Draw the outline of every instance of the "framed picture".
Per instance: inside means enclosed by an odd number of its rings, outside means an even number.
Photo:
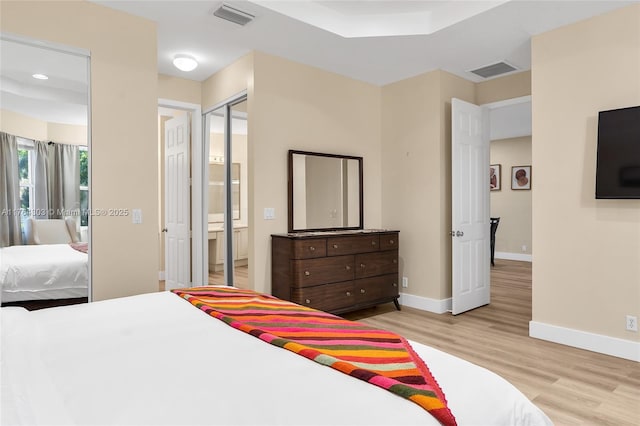
[[[531,190],[531,165],[527,166],[513,166],[512,169],[511,190]]]
[[[490,191],[496,191],[501,190],[501,164],[496,164],[494,165],[490,165],[489,169],[490,183]]]

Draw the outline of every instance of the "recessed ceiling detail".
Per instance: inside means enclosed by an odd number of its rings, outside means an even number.
[[[256,0],[252,2],[292,18],[346,38],[419,35],[431,34],[505,3],[511,0],[449,1],[407,1],[403,0],[387,1],[333,1],[311,0],[284,1],[274,0]]]

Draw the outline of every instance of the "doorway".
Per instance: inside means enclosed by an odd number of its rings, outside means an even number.
[[[497,191],[524,192],[519,189],[531,189],[530,181],[524,188],[516,187],[512,184],[512,174],[519,169],[527,170],[531,178],[531,157],[521,160],[528,164],[508,165],[509,169],[502,173],[503,166],[490,158],[490,140],[504,139],[528,136],[530,147],[531,124],[530,96],[524,97],[477,106],[457,99],[452,100],[452,311],[453,315],[488,304],[490,300],[491,288],[489,269],[490,232],[489,217],[499,217],[499,213],[491,208],[491,192]],[[530,249],[530,222],[528,243],[522,244],[522,250]],[[490,180],[490,171],[494,172],[493,180]],[[529,192],[529,214],[531,209]]]
[[[203,244],[201,238],[191,238],[202,233],[203,204],[202,185],[203,168],[201,164],[202,152],[202,118],[200,105],[164,99],[160,99],[158,113],[159,145],[158,168],[160,177],[158,191],[160,217],[158,235],[160,248],[159,261],[159,290],[206,285],[206,281],[202,261]],[[167,149],[169,131],[173,131],[173,137],[177,143],[178,138],[187,144],[181,154],[173,152],[173,159],[168,158],[169,153]],[[181,159],[182,167],[167,166],[167,161],[176,161],[179,155],[187,156]],[[180,129],[180,120],[185,120]],[[168,173],[170,167],[174,172]]]

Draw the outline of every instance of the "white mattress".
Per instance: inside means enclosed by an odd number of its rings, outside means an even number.
[[[2,290],[2,302],[9,302],[29,300],[56,299],[80,297],[87,297],[88,291],[88,255],[74,249],[67,244],[52,244],[50,245],[21,245],[7,247],[0,249],[0,286]]]
[[[20,308],[2,308],[2,424],[133,425],[438,425],[437,421],[419,406],[398,396],[245,334],[207,315],[172,293],[163,292],[106,301],[29,312]],[[435,349],[413,342],[413,347],[424,359],[442,388],[459,425],[550,425],[548,417],[513,386],[494,373]]]

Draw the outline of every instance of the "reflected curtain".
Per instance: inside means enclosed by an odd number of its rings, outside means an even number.
[[[32,216],[37,219],[45,219],[49,218],[48,212],[49,206],[49,196],[48,192],[49,182],[49,148],[47,142],[39,141],[34,141],[34,162],[33,173],[34,193],[32,203],[33,211]]]
[[[4,247],[14,245],[18,245],[22,243],[22,236],[20,222],[21,209],[19,192],[19,174],[18,151],[18,144],[15,136],[0,131],[0,247]]]
[[[49,169],[48,195],[49,217],[54,219],[72,216],[79,218],[80,208],[79,181],[79,162],[78,157],[79,147],[75,145],[69,145],[52,143],[48,145],[49,153],[49,161],[48,165]]]

